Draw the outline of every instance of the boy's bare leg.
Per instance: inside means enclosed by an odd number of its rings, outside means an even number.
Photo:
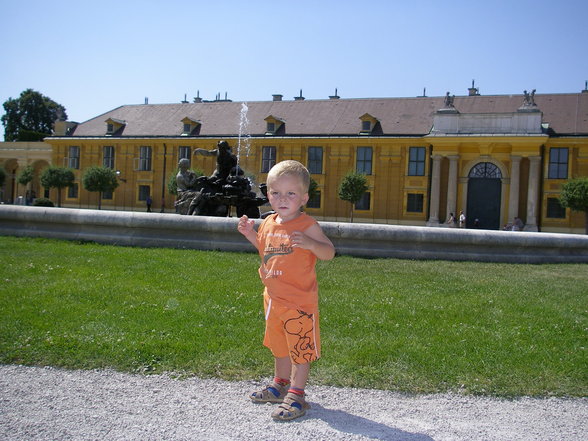
[[[305,363],[303,364],[292,364],[291,387],[304,390],[309,376],[310,368],[310,363]]]
[[[275,358],[275,377],[291,380],[290,387],[296,388],[304,390],[309,376],[310,368],[310,363],[298,364],[293,364],[289,357]]]
[[[275,370],[275,376],[282,379],[290,379],[292,371],[292,364],[290,359],[287,355],[287,357],[278,358],[276,357],[274,358]]]

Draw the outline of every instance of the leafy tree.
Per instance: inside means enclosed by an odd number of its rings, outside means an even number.
[[[353,215],[354,205],[360,200],[362,196],[368,189],[367,180],[365,175],[357,172],[349,172],[343,179],[340,184],[338,192],[340,199],[350,202],[351,206],[350,217],[350,222],[353,222]]]
[[[0,118],[5,128],[4,140],[8,142],[15,141],[40,141],[45,137],[51,135],[54,122],[58,119],[67,119],[66,108],[38,92],[31,89],[27,89],[21,93],[19,98],[15,99],[10,98],[2,104],[6,113]]]
[[[87,191],[99,193],[98,208],[100,211],[101,207],[102,194],[105,192],[113,192],[119,185],[116,173],[113,169],[107,167],[95,166],[91,166],[85,170],[82,179],[83,186]]]
[[[29,165],[30,166],[27,166],[21,171],[17,177],[17,182],[22,185],[26,187],[33,179],[34,177],[34,171],[33,167]]]
[[[61,190],[64,188],[73,186],[75,179],[74,173],[71,169],[63,167],[50,166],[43,171],[40,177],[41,183],[45,188],[57,188],[58,192],[58,197],[57,199],[58,207],[61,207]]]
[[[169,174],[167,186],[168,192],[172,195],[177,196],[177,190],[176,173]]]
[[[28,185],[28,183],[32,181],[34,177],[34,171],[33,167],[29,165],[24,168],[19,174],[17,178],[18,183],[24,186]]]
[[[588,177],[581,178],[578,178],[567,181],[562,187],[561,194],[559,199],[562,206],[577,211],[585,213],[585,231],[588,235]]]

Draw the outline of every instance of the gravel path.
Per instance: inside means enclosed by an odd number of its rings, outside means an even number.
[[[134,375],[108,371],[68,371],[58,369],[0,365],[0,440],[138,440],[142,441],[211,440],[313,440],[466,441],[510,441],[523,440],[584,441],[588,433],[588,399],[541,399],[523,398],[512,400],[464,396],[452,394],[413,396],[393,392],[308,386],[308,399],[312,406],[305,417],[289,423],[275,423],[270,419],[271,405],[249,403],[246,393],[257,387],[255,383],[196,379],[176,380],[164,375]]]

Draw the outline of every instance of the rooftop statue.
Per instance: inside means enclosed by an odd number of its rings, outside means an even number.
[[[455,96],[454,95],[450,96],[450,92],[447,92],[444,101],[444,107],[446,108],[450,108],[454,107],[454,100]]]
[[[536,106],[536,104],[534,98],[536,90],[534,88],[530,94],[527,90],[524,90],[524,99],[523,106],[526,107],[532,107]]]

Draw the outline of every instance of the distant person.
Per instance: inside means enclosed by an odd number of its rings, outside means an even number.
[[[456,219],[453,213],[451,212],[446,222],[447,225],[451,228],[457,227],[456,226]]]
[[[480,226],[480,222],[478,218],[477,217],[474,221],[473,226],[475,228],[479,228]]]
[[[147,212],[151,212],[152,200],[151,196],[149,195],[148,195],[146,200]]]
[[[268,385],[250,395],[251,401],[259,403],[280,403],[271,415],[274,420],[290,420],[303,416],[309,407],[305,399],[305,388],[310,370],[310,363],[320,358],[320,337],[318,317],[318,288],[315,270],[316,259],[331,260],[335,253],[334,246],[314,219],[301,211],[301,207],[307,203],[310,175],[307,169],[298,161],[288,160],[279,163],[272,167],[267,177],[268,197],[274,213],[263,220],[257,233],[254,228],[254,221],[243,215],[238,222],[238,230],[257,248],[261,258],[260,276],[265,286],[264,295],[264,304],[266,321],[264,343],[271,351],[274,357],[274,378]]]
[[[512,227],[512,231],[522,231],[524,228],[524,224],[520,218],[519,217],[515,217],[514,220]]]
[[[466,217],[463,211],[460,211],[459,220],[459,227],[461,228],[465,228],[466,224]]]

